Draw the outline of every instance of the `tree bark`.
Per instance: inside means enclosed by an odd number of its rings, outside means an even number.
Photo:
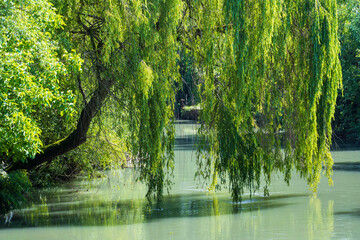
[[[78,120],[76,129],[70,134],[66,137],[56,142],[45,147],[41,153],[36,154],[35,158],[29,158],[22,162],[17,162],[7,168],[6,172],[10,172],[22,169],[30,170],[46,162],[51,162],[54,158],[70,151],[76,148],[82,144],[86,142],[87,133],[93,118],[97,114],[109,93],[110,89],[113,84],[112,80],[108,80],[103,82],[99,81],[99,85],[95,91],[94,94],[88,103],[85,103],[85,105],[81,112],[80,116]]]

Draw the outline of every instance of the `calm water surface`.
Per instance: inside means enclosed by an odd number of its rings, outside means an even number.
[[[334,186],[328,186],[326,178],[322,178],[317,195],[313,196],[304,182],[294,172],[290,187],[284,183],[281,176],[274,176],[270,191],[270,197],[263,197],[261,193],[256,195],[251,199],[245,195],[241,206],[234,205],[227,190],[215,193],[202,190],[197,181],[194,181],[195,163],[194,143],[196,139],[194,135],[196,126],[187,121],[177,125],[175,180],[170,196],[165,196],[162,206],[149,208],[144,198],[146,186],[135,182],[135,177],[131,169],[109,173],[105,179],[89,181],[80,180],[67,184],[48,193],[42,193],[40,202],[35,204],[31,208],[14,212],[0,219],[0,240],[27,239],[63,239],[67,240],[78,239],[199,239],[356,239],[360,239],[360,171],[348,169],[349,164],[355,165],[360,163],[360,151],[339,151],[331,153],[340,168],[333,174]]]

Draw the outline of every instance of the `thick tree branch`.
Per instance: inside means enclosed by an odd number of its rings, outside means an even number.
[[[8,172],[14,171],[22,169],[30,170],[46,162],[50,162],[56,157],[68,152],[76,148],[82,144],[86,141],[86,136],[92,120],[97,113],[100,109],[106,98],[109,94],[111,86],[113,85],[113,81],[109,79],[102,82],[95,91],[92,97],[88,103],[84,107],[78,120],[76,129],[67,137],[45,147],[42,153],[37,154],[34,159],[29,158],[26,162],[18,162],[8,168],[7,171]]]
[[[82,87],[81,79],[79,75],[77,78],[78,82],[78,87],[80,91],[84,101],[85,105],[87,104],[86,95]]]

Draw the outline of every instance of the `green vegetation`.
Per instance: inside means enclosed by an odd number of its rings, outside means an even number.
[[[270,182],[272,173],[281,171],[284,175],[284,179],[287,183],[291,176],[291,170],[295,168],[315,192],[323,166],[330,183],[333,161],[329,151],[332,132],[331,123],[334,113],[338,88],[341,86],[341,68],[339,60],[340,48],[337,35],[337,14],[336,1],[324,1],[226,1],[223,5],[221,1],[199,3],[194,9],[198,11],[192,19],[205,27],[201,29],[201,37],[192,39],[193,48],[202,50],[195,51],[197,60],[204,62],[204,90],[202,94],[202,110],[200,118],[203,122],[200,133],[205,139],[204,144],[205,154],[200,150],[198,163],[200,167],[198,174],[203,177],[212,179],[212,183],[216,187],[218,177],[221,183],[228,182],[234,201],[240,200],[245,187],[254,190],[259,189],[261,172],[265,175],[267,186]],[[255,120],[257,113],[263,116],[262,124],[258,125]],[[284,146],[284,154],[281,150],[281,140]]]
[[[195,104],[200,105],[200,91],[199,86],[202,79],[198,69],[197,69],[194,58],[189,50],[185,48],[179,54],[179,61],[178,59],[179,71],[181,80],[181,84],[177,85],[176,99],[175,110],[175,117],[185,119],[193,119],[192,116],[188,116],[191,109],[187,109],[185,108],[195,105]]]
[[[334,142],[341,144],[341,143],[354,144],[360,145],[360,13],[360,5],[359,1],[348,0],[340,2],[339,11],[339,37],[341,44],[341,54],[340,58],[343,71],[343,91],[338,98],[337,107],[335,115],[335,121],[334,128],[338,137]]]
[[[12,208],[18,208],[22,207],[27,204],[26,194],[31,190],[31,184],[24,171],[19,171],[8,174],[1,169],[0,176],[0,184],[1,188],[0,195],[0,213],[5,213]]]
[[[201,136],[203,141],[199,148],[197,177],[211,181],[214,188],[227,182],[235,202],[240,200],[244,189],[257,190],[263,173],[268,187],[273,172],[282,172],[287,183],[291,177],[291,170],[295,168],[315,192],[323,166],[330,183],[333,162],[329,151],[336,98],[341,84],[340,46],[338,38],[337,4],[335,0],[247,1],[201,0],[197,1],[167,0],[142,1],[138,0],[113,1],[79,0],[11,0],[0,3],[0,134],[0,157],[2,164],[1,186],[14,182],[6,179],[26,179],[29,171],[34,185],[45,185],[53,175],[66,179],[73,174],[124,165],[128,162],[139,172],[139,180],[145,182],[148,188],[147,198],[161,200],[165,188],[170,188],[174,154],[174,114],[182,104],[200,104]],[[342,57],[351,56],[353,40],[358,38],[358,14],[346,20],[347,15],[343,13],[340,23],[352,22],[341,29],[341,37],[350,51]],[[30,187],[27,181],[21,180],[20,190],[1,196],[0,201],[6,211],[12,204],[15,208],[18,197]],[[357,108],[355,95],[346,92],[340,101],[339,117]],[[360,132],[356,120],[339,120],[335,128],[351,137],[348,131]],[[349,76],[344,91],[358,83],[350,78],[358,69],[353,61],[343,60],[343,67],[354,66],[343,76]],[[23,178],[13,178],[18,172]],[[350,110],[348,101],[353,104]]]
[[[68,81],[72,74],[80,69],[81,63],[79,56],[62,48],[53,38],[56,29],[61,27],[64,23],[59,15],[56,15],[50,4],[46,1],[7,1],[1,3],[0,46],[1,65],[0,86],[1,91],[0,120],[1,124],[0,133],[2,137],[0,141],[0,151],[5,157],[14,161],[23,161],[27,158],[34,158],[36,154],[40,152],[43,146],[44,136],[50,131],[56,131],[52,124],[61,124],[65,126],[71,124],[75,112],[74,105],[75,100],[72,92],[61,89],[62,81]],[[53,111],[57,111],[56,118],[47,117]]]
[[[201,110],[201,108],[200,104],[196,104],[198,105],[186,106],[185,105],[182,109],[181,114],[181,119],[190,120],[198,120],[199,118],[199,114]]]

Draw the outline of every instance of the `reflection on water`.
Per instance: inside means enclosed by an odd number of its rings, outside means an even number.
[[[194,135],[197,125],[190,122],[183,122],[176,126],[177,134],[175,159],[175,182],[170,195],[166,196],[160,206],[149,206],[144,198],[146,191],[145,186],[135,182],[136,178],[131,169],[109,172],[107,178],[90,181],[79,180],[55,189],[51,192],[42,192],[40,201],[31,208],[19,211],[14,211],[0,222],[0,239],[158,239],[324,239],[356,239],[360,234],[360,173],[355,171],[334,171],[334,187],[328,187],[326,181],[321,181],[317,196],[312,196],[304,182],[293,173],[294,178],[289,187],[283,182],[281,176],[274,176],[270,190],[270,197],[264,197],[259,194],[252,197],[245,195],[241,205],[232,203],[230,195],[226,190],[214,193],[197,189],[194,179],[195,163],[194,144],[198,140]],[[360,160],[360,151],[350,151],[350,158],[346,152],[333,155],[336,162],[355,162]]]
[[[308,239],[316,239],[316,233],[320,231],[324,231],[323,237],[327,237],[324,239],[329,239],[331,236],[334,230],[333,205],[333,201],[329,200],[328,203],[327,210],[326,208],[322,208],[320,199],[319,199],[315,196],[314,196],[310,198],[309,203],[309,207],[307,212],[308,220]]]
[[[342,162],[338,163],[335,163],[333,166],[333,170],[337,170],[350,171],[360,171],[360,162]]]
[[[276,201],[279,198],[254,198],[250,200],[245,200],[242,205],[233,205],[227,196],[219,196],[212,194],[195,193],[187,195],[176,195],[166,196],[161,206],[155,206],[149,207],[145,200],[106,201],[86,200],[75,202],[71,202],[60,204],[43,204],[33,209],[26,210],[21,214],[17,213],[12,219],[11,223],[8,227],[16,228],[21,227],[34,227],[72,225],[107,225],[105,226],[113,225],[134,224],[166,219],[167,218],[182,218],[207,217],[216,215],[237,214],[257,210],[262,210],[280,208],[292,203]],[[299,195],[285,195],[280,198],[286,198],[299,197]]]
[[[356,208],[350,211],[336,212],[333,214],[340,215],[348,215],[358,217],[360,217],[360,208]]]

